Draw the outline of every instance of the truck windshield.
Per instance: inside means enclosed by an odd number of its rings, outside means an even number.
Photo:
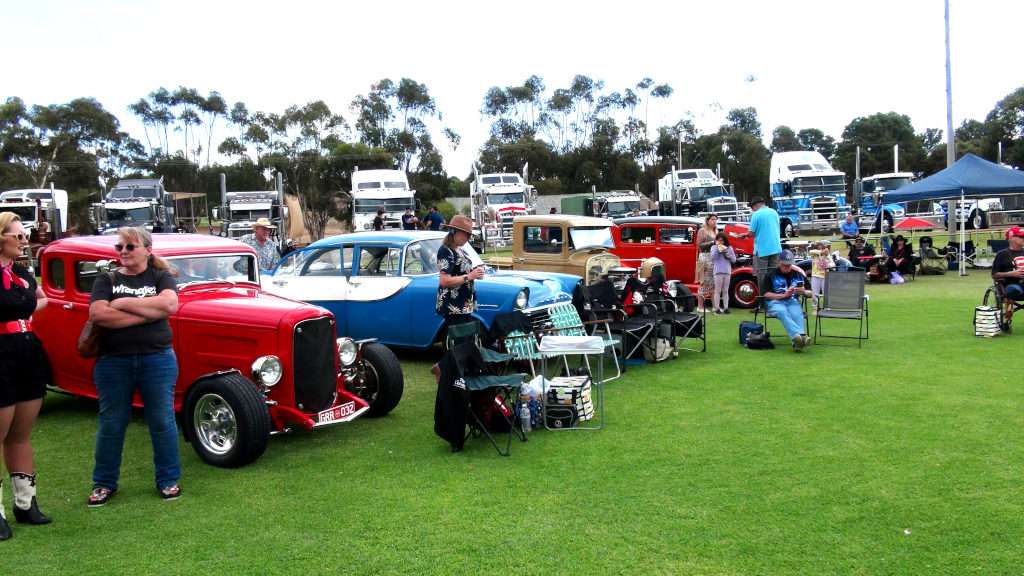
[[[812,176],[806,177],[794,178],[792,188],[794,194],[809,194],[845,192],[845,180],[844,176]]]
[[[152,221],[152,212],[149,207],[129,208],[108,208],[106,210],[106,217],[108,222],[112,225],[131,225],[135,223],[144,223]]]
[[[907,177],[877,179],[872,181],[864,181],[863,192],[868,193],[892,191],[907,185],[911,183],[911,179]]]
[[[178,285],[196,282],[214,282],[218,281],[241,282],[256,282],[255,261],[254,257],[250,255],[209,255],[188,257],[172,258],[168,259],[169,270]]]
[[[270,219],[270,209],[266,210],[231,210],[231,221],[254,221],[260,218],[266,218]]]
[[[13,206],[2,204],[0,204],[0,211],[9,211],[15,213],[23,223],[31,222],[35,222],[36,218],[35,214],[36,210],[34,206]]]
[[[415,209],[415,202],[413,198],[409,197],[400,197],[402,198],[379,199],[356,199],[354,202],[354,212],[364,214],[374,214],[379,208],[383,208],[385,212],[402,212],[407,208]]]
[[[110,191],[107,198],[114,199],[141,198],[153,199],[157,198],[157,190],[152,187],[135,187],[131,188],[115,188]]]
[[[590,247],[599,247],[614,248],[615,244],[611,234],[610,227],[574,227],[569,230],[570,240],[570,249],[575,250]]]
[[[522,192],[507,192],[505,193],[491,193],[487,195],[488,203],[494,205],[503,204],[524,203]]]
[[[626,201],[609,201],[607,204],[607,212],[610,217],[614,217],[628,214],[634,210],[639,210],[640,204],[639,200],[628,200]]]
[[[689,187],[691,201],[699,201],[724,195],[725,193],[722,186],[709,186],[705,187]]]
[[[443,240],[436,238],[411,243],[406,247],[403,268],[403,275],[420,275],[433,274],[438,272],[436,257]],[[466,244],[461,248],[470,260],[474,268],[484,264],[481,258],[470,245]]]

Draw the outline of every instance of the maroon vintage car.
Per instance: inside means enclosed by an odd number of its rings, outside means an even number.
[[[336,335],[335,318],[325,309],[262,292],[253,249],[239,242],[212,236],[185,234],[154,235],[154,253],[166,259],[178,283],[179,310],[169,318],[180,369],[175,394],[175,407],[186,438],[204,462],[230,468],[251,463],[264,452],[270,435],[300,428],[311,430],[356,419],[361,415],[380,416],[388,413],[398,404],[403,392],[403,376],[397,359],[387,347],[371,341],[356,342]],[[78,356],[75,340],[88,316],[89,298],[95,278],[113,266],[115,235],[68,238],[49,244],[43,252],[40,264],[41,284],[50,304],[35,316],[33,324],[52,362],[56,389],[73,395],[96,398],[92,376],[93,360]],[[142,406],[137,394],[135,406]]]
[[[700,283],[695,277],[698,249],[696,243],[697,231],[704,221],[699,218],[675,216],[622,217],[615,220],[617,227],[613,229],[615,248],[611,251],[619,257],[625,265],[637,267],[646,258],[657,257],[665,263],[665,272],[668,280],[678,280],[696,292]],[[730,282],[730,298],[733,305],[744,308],[754,307],[759,292],[755,275],[750,265],[750,258],[753,252],[752,238],[739,238],[749,230],[746,224],[720,223],[718,227],[727,234],[738,259],[732,270]]]

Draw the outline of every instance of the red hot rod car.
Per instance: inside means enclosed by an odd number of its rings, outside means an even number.
[[[153,252],[167,261],[178,284],[179,310],[169,318],[179,369],[174,402],[185,436],[203,461],[216,466],[233,467],[251,463],[265,451],[269,436],[296,428],[313,429],[354,420],[362,415],[384,416],[398,404],[403,391],[403,377],[397,358],[382,344],[337,337],[334,317],[324,309],[262,292],[253,249],[237,241],[210,236],[186,234],[155,234]],[[117,235],[67,238],[47,245],[40,262],[41,286],[50,303],[34,317],[34,326],[51,360],[56,389],[73,395],[94,398],[97,394],[92,378],[93,360],[78,355],[75,341],[87,319],[92,283],[112,265]]]

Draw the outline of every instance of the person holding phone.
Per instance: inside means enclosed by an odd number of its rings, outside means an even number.
[[[794,257],[792,251],[784,250],[779,255],[777,267],[766,276],[761,288],[767,311],[780,320],[792,343],[793,351],[800,352],[811,342],[804,330],[805,326],[802,308],[799,297],[811,295],[805,284],[805,275],[793,265]]]
[[[462,248],[469,240],[472,233],[473,220],[463,215],[456,215],[445,227],[448,232],[438,250],[437,259],[439,274],[439,284],[436,305],[436,313],[444,317],[447,325],[457,324],[474,320],[472,314],[476,309],[474,281],[484,277],[484,270],[482,266],[474,267],[470,258]]]

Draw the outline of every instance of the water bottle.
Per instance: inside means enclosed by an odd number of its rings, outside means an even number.
[[[519,418],[523,433],[529,433],[531,430],[531,416],[528,403],[524,401],[520,405]]]

